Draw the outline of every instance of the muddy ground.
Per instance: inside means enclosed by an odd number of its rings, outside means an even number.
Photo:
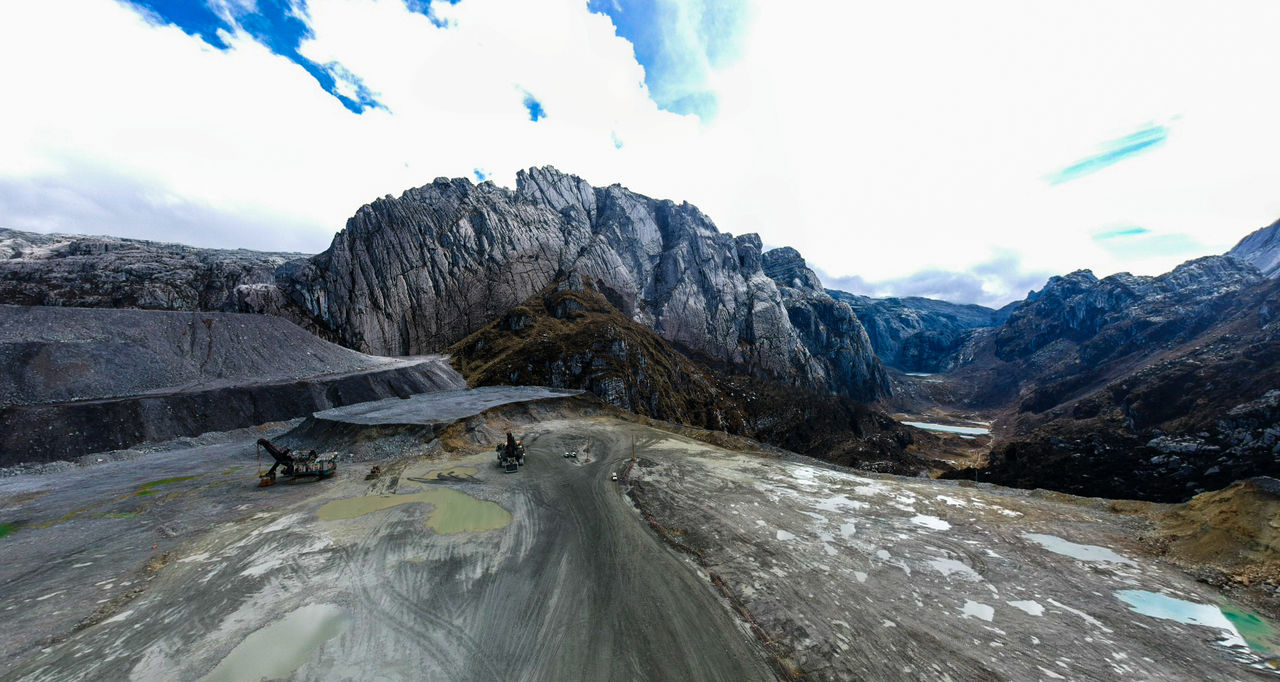
[[[542,412],[467,418],[440,439],[456,451],[425,447],[421,455],[344,465],[337,480],[260,488],[251,436],[53,473],[0,478],[0,553],[0,679],[486,679],[1077,679],[1277,679],[1265,659],[1276,652],[1268,622],[1191,624],[1135,613],[1124,599],[1143,591],[1218,608],[1222,595],[1140,552],[1144,521],[1111,513],[1105,504],[940,481],[858,475],[792,459],[734,452],[601,413],[586,417]],[[514,475],[496,469],[491,445],[511,426],[528,446],[528,464]],[[374,463],[382,475],[365,480]]]

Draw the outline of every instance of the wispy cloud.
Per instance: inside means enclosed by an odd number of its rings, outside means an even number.
[[[1147,151],[1164,142],[1169,134],[1168,128],[1162,125],[1152,124],[1128,135],[1103,143],[1097,153],[1080,160],[1050,175],[1045,179],[1052,185],[1061,184],[1094,173],[1125,159]]]
[[[833,276],[814,268],[826,288],[875,297],[905,297],[916,296],[958,303],[974,303],[994,308],[998,308],[1010,302],[1024,298],[1028,292],[1042,286],[1053,272],[1025,270],[1016,254],[1005,252],[965,270],[924,269],[905,276],[871,282],[860,276]]]
[[[1146,234],[1151,231],[1147,229],[1139,226],[1119,226],[1105,229],[1095,232],[1093,237],[1095,241],[1100,242],[1108,240],[1129,237]]]

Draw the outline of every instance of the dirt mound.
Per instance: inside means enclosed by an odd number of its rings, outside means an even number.
[[[364,355],[321,340],[283,319],[263,315],[15,306],[0,305],[0,465],[63,459],[179,437],[292,419],[326,408],[463,386],[461,378],[441,357],[387,358]]]
[[[1232,581],[1246,585],[1261,583],[1280,586],[1280,480],[1268,477],[1259,477],[1238,482],[1224,489],[1198,495],[1188,502],[1174,507],[1158,520],[1168,557],[1176,562],[1207,566],[1217,569]]]
[[[321,340],[282,318],[261,315],[0,305],[0,407],[110,398],[150,393],[212,388],[249,383],[262,383],[391,368],[400,360],[365,355]]]

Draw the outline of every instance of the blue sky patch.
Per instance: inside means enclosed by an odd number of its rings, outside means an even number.
[[[1168,137],[1169,129],[1162,125],[1151,124],[1133,133],[1104,143],[1099,152],[1076,162],[1050,175],[1045,179],[1052,185],[1061,184],[1096,172],[1125,159],[1150,150],[1164,142]]]
[[[221,17],[203,3],[161,0],[127,0],[127,4],[132,6],[154,25],[174,25],[189,35],[200,38],[213,47],[224,50],[230,47],[217,33],[221,31],[234,32],[233,27]]]
[[[638,63],[644,68],[645,80],[650,96],[661,109],[679,114],[694,114],[705,121],[714,118],[717,110],[717,100],[709,84],[710,70],[730,64],[741,54],[742,40],[749,17],[746,0],[686,0],[681,3],[662,3],[651,0],[588,0],[588,10],[610,17],[618,35],[631,43]]]
[[[541,102],[530,93],[525,90],[522,102],[528,113],[530,121],[536,122],[546,117],[546,112]]]
[[[372,109],[387,109],[360,78],[336,62],[319,64],[301,55],[299,51],[302,42],[313,35],[308,24],[305,0],[298,0],[296,5],[286,0],[259,0],[252,6],[229,4],[216,9],[206,2],[191,0],[126,0],[127,4],[136,9],[151,22],[161,25],[172,25],[220,50],[229,49],[230,45],[218,35],[219,31],[234,33],[239,29],[270,49],[273,53],[291,60],[310,74],[324,90],[340,101],[344,107],[356,114]]]
[[[622,141],[615,130],[611,134],[612,142],[615,149],[621,149],[624,145]]]
[[[474,177],[476,178],[477,182],[484,182],[490,177],[489,173],[479,168],[475,168],[472,172]]]

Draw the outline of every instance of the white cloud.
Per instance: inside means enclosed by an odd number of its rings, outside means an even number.
[[[168,198],[147,206],[181,206],[173,239],[268,249],[322,249],[361,203],[445,176],[469,176],[478,167],[509,186],[518,168],[549,163],[603,185],[618,181],[646,194],[696,203],[727,232],[759,231],[767,243],[793,245],[823,272],[874,282],[918,282],[920,270],[980,271],[991,262],[1010,262],[1009,286],[1020,286],[1029,271],[1161,272],[1184,258],[1182,254],[1120,255],[1091,238],[1102,228],[1136,224],[1158,234],[1182,234],[1216,252],[1280,215],[1280,172],[1273,161],[1280,149],[1280,93],[1268,86],[1280,57],[1280,6],[1267,2],[1207,6],[1188,2],[968,3],[756,2],[738,59],[719,67],[694,59],[720,107],[708,122],[662,111],[652,102],[630,44],[615,35],[611,21],[573,0],[469,0],[431,5],[446,30],[394,0],[310,0],[313,38],[300,51],[318,64],[340,63],[388,108],[354,116],[298,66],[243,35],[227,35],[231,50],[219,51],[175,28],[151,25],[126,6],[105,0],[68,0],[57,3],[0,3],[0,49],[9,101],[0,112],[0,196],[26,196],[0,205],[0,226],[161,236],[165,211],[111,210],[130,201],[94,200],[99,210],[71,210],[57,202],[81,187]],[[1170,126],[1167,143],[1081,179],[1050,187],[1043,177],[1091,153],[1097,145],[1154,121]],[[539,99],[549,116],[531,123],[521,101],[525,90]],[[211,233],[194,240],[191,216],[208,213]],[[997,275],[983,275],[986,296],[1003,295]],[[46,192],[50,214],[42,215],[32,192]]]

